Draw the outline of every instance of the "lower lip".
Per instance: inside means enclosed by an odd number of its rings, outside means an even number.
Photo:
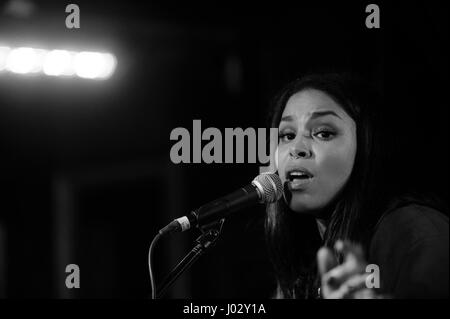
[[[304,188],[307,184],[311,182],[312,178],[311,176],[310,178],[304,179],[294,179],[294,180],[289,182],[288,184],[291,191],[294,190],[299,190],[304,189]]]

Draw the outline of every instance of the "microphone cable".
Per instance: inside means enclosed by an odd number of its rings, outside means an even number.
[[[158,233],[157,233],[151,242],[148,254],[148,263],[150,279],[151,287],[151,299],[156,299],[156,285],[153,272],[152,265],[153,255],[156,244],[161,237],[162,236]]]

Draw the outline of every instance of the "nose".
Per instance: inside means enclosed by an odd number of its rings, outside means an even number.
[[[301,139],[300,139],[294,143],[292,145],[290,149],[290,155],[294,158],[309,158],[312,156],[312,152],[310,148],[305,142],[302,137]]]

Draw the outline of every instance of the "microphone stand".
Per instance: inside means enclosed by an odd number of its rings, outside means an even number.
[[[221,233],[224,220],[223,219],[218,222],[206,226],[201,229],[202,235],[198,237],[195,241],[197,243],[195,246],[178,264],[167,276],[162,283],[160,288],[156,291],[156,299],[163,297],[169,287],[177,280],[179,276],[192,266],[196,260],[197,260],[210,248],[214,247],[218,238]]]

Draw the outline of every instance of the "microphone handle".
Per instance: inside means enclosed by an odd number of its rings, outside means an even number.
[[[206,204],[191,213],[194,220],[194,224],[199,226],[206,225],[219,220],[228,216],[232,213],[238,210],[256,203],[261,199],[256,187],[250,184],[241,188],[230,194]]]

